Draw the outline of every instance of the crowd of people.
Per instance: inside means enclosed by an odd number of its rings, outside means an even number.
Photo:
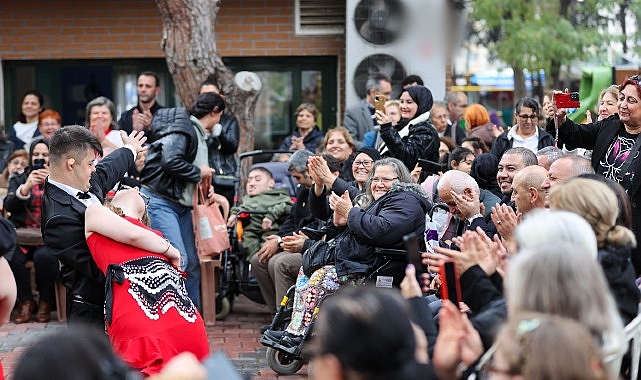
[[[238,212],[247,209],[256,211],[243,226],[243,250],[268,308],[275,313],[290,286],[294,286],[291,321],[282,330],[266,324],[262,335],[282,348],[303,346],[312,363],[312,379],[463,379],[481,375],[560,379],[613,379],[629,375],[630,365],[623,328],[639,314],[641,253],[637,245],[641,231],[639,156],[641,121],[641,79],[637,76],[602,91],[597,108],[577,124],[555,102],[556,90],[541,102],[529,96],[516,101],[512,126],[481,104],[468,104],[466,93],[450,92],[438,102],[419,76],[408,77],[396,99],[392,99],[392,81],[380,73],[366,81],[366,98],[346,111],[343,125],[323,130],[317,126],[318,107],[303,102],[295,111],[296,128],[273,147],[293,152],[277,157],[298,185],[295,199],[275,185],[274,175],[266,166],[249,170],[244,197],[237,202],[226,224],[235,230]],[[47,322],[54,304],[54,282],[59,279],[66,286],[69,323],[83,323],[106,331],[117,359],[109,359],[148,376],[160,375],[181,352],[190,352],[197,363],[210,353],[201,313],[200,271],[191,212],[195,189],[203,178],[212,178],[211,198],[216,190],[233,201],[239,137],[238,121],[226,111],[225,99],[215,78],[207,78],[190,108],[166,108],[157,103],[159,79],[152,71],[138,75],[138,104],[117,118],[113,102],[104,96],[87,102],[85,126],[62,126],[60,114],[44,108],[44,96],[31,90],[21,99],[21,112],[8,137],[9,151],[0,150],[5,167],[0,180],[7,188],[3,209],[19,236],[26,228],[43,232],[39,243],[4,246],[0,269],[10,267],[15,290],[0,283],[0,316],[4,322],[15,305],[14,323]],[[407,235],[419,236],[421,253],[395,279],[372,281],[372,273],[384,263],[379,250],[405,250]],[[452,260],[461,283],[459,305],[442,299],[442,266]],[[32,289],[27,261],[33,261],[37,290]],[[310,266],[310,257],[321,250],[326,257]],[[311,341],[306,333],[316,320]],[[400,284],[400,291],[381,288]]]

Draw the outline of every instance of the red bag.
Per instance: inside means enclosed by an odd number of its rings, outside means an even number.
[[[230,242],[226,223],[229,212],[229,202],[223,195],[215,194],[211,204],[204,195],[211,185],[211,178],[202,181],[196,187],[193,199],[193,206],[192,213],[196,246],[199,256],[210,258],[218,255],[230,247]]]

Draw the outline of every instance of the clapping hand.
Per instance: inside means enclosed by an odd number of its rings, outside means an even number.
[[[351,200],[349,196],[349,192],[347,190],[340,196],[333,192],[332,193],[329,198],[329,202],[330,208],[334,211],[333,216],[333,221],[334,225],[339,226],[343,226],[347,224],[347,219],[349,212],[353,207]]]

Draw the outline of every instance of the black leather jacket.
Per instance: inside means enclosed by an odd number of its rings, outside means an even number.
[[[221,174],[237,176],[237,169],[238,165],[235,155],[239,145],[239,141],[240,133],[237,119],[233,115],[223,114],[218,122],[222,125],[222,130],[220,135],[216,137],[210,136],[206,139],[209,153],[209,165],[216,170],[216,174]]]
[[[198,137],[192,125],[188,111],[184,108],[165,108],[157,111],[152,122],[152,132],[156,139],[149,148],[144,167],[141,174],[141,180],[142,185],[154,192],[173,200],[180,199],[187,182],[197,183],[201,176],[200,168],[192,164],[196,156],[198,145]]]

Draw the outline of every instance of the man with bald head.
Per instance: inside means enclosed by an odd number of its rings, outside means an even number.
[[[533,165],[524,168],[517,173],[513,178],[511,199],[515,204],[517,213],[524,215],[536,208],[544,208],[545,204],[545,192],[541,186],[547,177],[547,171],[543,166]]]
[[[555,160],[551,165],[546,178],[542,186],[543,189],[546,193],[545,206],[548,207],[548,199],[551,188],[558,184],[566,182],[569,179],[580,175],[581,174],[594,174],[595,172],[589,159],[583,156],[575,155],[565,155]]]
[[[459,222],[456,235],[459,236],[467,230],[475,230],[477,226],[482,228],[484,231],[488,231],[488,224],[481,211],[480,189],[476,181],[468,174],[464,172],[456,170],[449,170],[442,175],[437,185],[438,194],[442,201],[446,203],[451,213],[458,218]]]

